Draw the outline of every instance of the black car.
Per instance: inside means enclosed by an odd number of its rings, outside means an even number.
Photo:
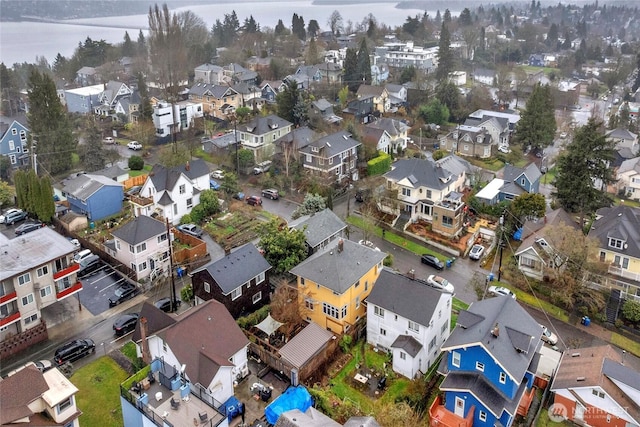
[[[368,198],[370,194],[370,190],[368,189],[358,189],[355,194],[355,200],[360,203],[365,202]]]
[[[134,297],[139,292],[136,286],[130,283],[124,283],[118,287],[113,295],[109,299],[109,306],[112,307],[121,303],[129,299]]]
[[[113,327],[114,332],[116,336],[121,336],[126,334],[134,330],[137,324],[139,317],[139,313],[129,313],[121,316],[114,322]]]
[[[38,222],[36,223],[31,222],[29,223],[25,223],[19,226],[15,229],[15,234],[18,235],[22,235],[36,230],[43,227],[43,224]]]
[[[54,356],[54,362],[59,366],[67,362],[72,362],[95,352],[95,343],[90,339],[77,339],[79,340],[74,340],[67,343],[57,349]]]
[[[437,269],[438,270],[443,270],[445,264],[436,257],[432,255],[427,254],[423,254],[421,258],[421,262],[424,264],[428,265]]]
[[[171,298],[166,297],[168,298],[163,298],[154,303],[155,307],[163,311],[168,313],[176,311],[181,304],[181,300],[175,299],[177,300],[174,301],[173,308],[171,302]]]

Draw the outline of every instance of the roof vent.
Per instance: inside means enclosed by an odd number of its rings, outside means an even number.
[[[491,333],[495,338],[499,337],[499,326],[497,322],[492,330],[491,329]]]
[[[580,353],[576,352],[577,353],[573,353],[572,352],[571,357],[580,357]]]
[[[585,381],[586,379],[586,377],[582,376],[578,377],[577,376],[576,381],[582,382],[580,381]]]

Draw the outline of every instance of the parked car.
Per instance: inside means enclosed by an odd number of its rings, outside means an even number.
[[[117,288],[114,293],[109,299],[109,306],[112,307],[118,305],[123,302],[136,296],[138,292],[137,286],[130,283],[124,283]]]
[[[10,376],[30,366],[35,366],[39,371],[44,373],[52,368],[54,366],[50,360],[40,360],[35,362],[31,361],[9,372],[8,372],[7,376]]]
[[[68,241],[75,246],[76,249],[80,249],[81,247],[81,245],[78,239],[72,238],[68,238]]]
[[[361,245],[366,246],[377,251],[381,251],[380,250],[378,247],[377,248],[373,242],[364,240],[359,240],[358,244],[359,243]]]
[[[505,287],[499,286],[490,286],[487,291],[490,295],[497,296],[509,296],[515,300],[516,296],[512,291]]]
[[[355,194],[355,201],[361,203],[366,201],[370,195],[371,190],[367,189],[358,189]]]
[[[233,195],[234,200],[235,199],[243,201],[245,197],[245,194],[242,192],[238,192]]]
[[[120,316],[113,324],[113,329],[116,336],[121,336],[126,334],[134,330],[137,324],[139,317],[139,313],[131,313]]]
[[[167,313],[175,311],[179,308],[181,304],[181,300],[177,299],[173,301],[173,308],[171,302],[171,298],[167,297],[168,298],[163,298],[154,303],[155,307]]]
[[[543,325],[539,325],[542,327],[543,333],[541,337],[542,341],[546,342],[552,346],[556,345],[558,341],[558,337],[545,326]]]
[[[138,151],[142,149],[142,144],[137,141],[132,141],[127,144],[127,146],[128,148],[135,151]]]
[[[224,177],[224,171],[220,170],[216,170],[211,173],[211,178],[218,179],[223,179]]]
[[[507,147],[503,146],[500,146],[497,150],[505,154],[511,153],[512,150]]]
[[[185,233],[199,238],[203,235],[203,231],[201,228],[194,224],[185,224],[177,226],[177,229]]]
[[[67,362],[72,362],[95,352],[95,344],[93,340],[89,339],[78,339],[66,343],[55,351],[54,362],[59,366]]]
[[[473,260],[479,260],[482,256],[483,255],[485,250],[484,246],[483,246],[479,244],[475,244],[471,249],[469,254],[469,258]]]
[[[427,254],[423,254],[421,258],[421,262],[424,264],[428,265],[437,269],[438,270],[443,270],[444,268],[444,263],[441,261],[436,257],[432,255]]]
[[[5,220],[8,215],[13,214],[17,212],[20,212],[20,209],[14,208],[9,208],[11,209],[7,209],[1,216],[0,214],[0,223],[5,223]]]
[[[253,171],[254,175],[258,175],[262,173],[267,172],[270,168],[272,161],[267,160],[262,162],[255,166]]]
[[[273,189],[272,188],[268,189],[263,189],[261,193],[263,197],[270,198],[268,199],[274,200],[278,200],[279,198],[279,193],[277,189]]]
[[[437,288],[445,291],[452,294],[454,293],[454,286],[441,276],[433,275],[429,275],[427,279],[427,283]]]
[[[99,269],[102,267],[102,262],[99,256],[93,254],[88,257],[84,259],[79,262],[80,267],[77,273],[77,278],[83,278],[95,273]]]
[[[92,255],[93,255],[90,249],[85,249],[78,252],[74,255],[73,260],[74,262],[78,263]]]
[[[41,228],[45,225],[44,224],[39,222],[28,222],[30,223],[25,223],[19,226],[15,229],[15,234],[18,235],[22,235],[36,230]]]
[[[210,189],[212,189],[216,191],[220,189],[220,184],[216,181],[214,179],[210,179]]]
[[[252,206],[261,206],[262,204],[262,199],[258,196],[251,196],[246,199],[248,204]]]
[[[125,198],[128,199],[132,196],[138,195],[140,192],[143,186],[137,185],[130,188],[130,189],[125,192]]]
[[[109,144],[114,144],[116,143],[113,137],[105,137],[103,140],[104,143]]]
[[[18,209],[18,210],[10,212],[5,215],[5,221],[4,219],[5,224],[10,225],[12,225],[27,218],[27,212]]]

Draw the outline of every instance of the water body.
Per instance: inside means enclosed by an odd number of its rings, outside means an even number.
[[[51,64],[58,53],[68,58],[73,54],[79,42],[83,42],[88,37],[97,40],[103,39],[110,43],[119,43],[123,41],[125,31],[129,32],[130,37],[135,41],[141,28],[145,34],[148,23],[147,14],[70,20],[59,23],[18,22],[3,22],[0,26],[0,61],[9,67],[15,63],[35,62],[36,56],[44,56]],[[300,15],[304,18],[306,25],[312,19],[316,19],[323,31],[328,29],[327,21],[333,10],[339,10],[345,26],[349,20],[354,23],[361,22],[370,13],[381,23],[394,27],[403,24],[408,16],[413,16],[426,12],[418,9],[398,9],[395,2],[360,2],[340,5],[332,4],[315,4],[310,0],[270,1],[227,2],[215,4],[185,6],[174,11],[190,10],[203,19],[209,28],[219,19],[235,10],[240,22],[251,15],[263,27],[274,27],[281,18],[286,27],[290,27],[293,13]],[[427,12],[435,17],[436,10]],[[452,15],[460,12],[451,8]]]

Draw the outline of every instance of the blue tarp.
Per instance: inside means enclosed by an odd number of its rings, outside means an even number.
[[[311,396],[304,386],[300,386],[288,388],[285,392],[266,407],[265,412],[266,419],[271,425],[275,425],[280,415],[284,412],[295,409],[305,412],[313,403]]]
[[[523,229],[524,228],[518,228],[513,234],[513,239],[517,241],[519,241],[522,239]]]

